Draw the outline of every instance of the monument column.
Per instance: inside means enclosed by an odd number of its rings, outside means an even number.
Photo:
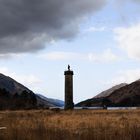
[[[69,109],[73,109],[74,108],[73,97],[73,71],[70,70],[70,66],[68,64],[68,70],[64,72],[65,78],[65,104],[64,109],[67,109],[65,110]]]

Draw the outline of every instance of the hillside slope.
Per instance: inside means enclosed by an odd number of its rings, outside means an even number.
[[[108,96],[114,92],[116,90],[121,88],[122,87],[126,86],[128,84],[124,83],[121,83],[121,84],[114,86],[102,92],[94,97],[95,98],[107,97]]]
[[[2,74],[0,74],[0,109],[26,109],[39,108],[43,108],[54,107],[57,105],[50,101],[44,99],[40,97],[34,93],[29,89],[23,85],[19,83],[15,80],[9,77]]]
[[[16,93],[20,94],[24,91],[31,92],[31,90],[30,90],[26,87],[16,81],[8,76],[6,76],[0,73],[0,89],[4,89],[10,93],[11,94],[15,94]]]
[[[95,96],[95,97],[81,102],[76,105],[77,106],[95,107],[98,106],[109,106],[116,107],[120,106],[121,107],[125,107],[140,106],[140,81],[136,81],[130,84],[126,85],[125,85],[117,89],[112,92],[107,93],[107,91],[110,91],[110,90],[106,90],[105,92],[101,92],[103,93],[103,95],[100,94],[100,96]],[[106,92],[106,95],[104,96],[104,93]]]
[[[136,81],[132,83],[117,90],[116,90],[111,94],[107,97],[109,101],[110,100],[115,106],[140,106],[140,81]]]
[[[64,106],[64,101],[56,99],[50,98],[45,97],[45,96],[40,94],[36,94],[38,98],[39,98],[45,101],[46,102],[50,103],[50,105],[53,104],[51,105],[56,106],[60,107]]]

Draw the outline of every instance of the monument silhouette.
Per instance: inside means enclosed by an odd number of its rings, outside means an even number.
[[[73,76],[74,74],[72,70],[70,70],[70,65],[68,65],[68,70],[64,72],[65,78],[65,104],[64,108],[65,110],[72,109],[74,108],[73,97]]]

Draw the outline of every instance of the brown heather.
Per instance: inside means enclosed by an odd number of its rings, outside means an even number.
[[[58,112],[47,110],[32,110],[28,111],[4,111],[0,112],[0,127],[7,127],[7,129],[0,129],[0,140],[140,140],[140,110],[120,110],[116,111],[98,110],[85,110],[63,111],[56,111]]]

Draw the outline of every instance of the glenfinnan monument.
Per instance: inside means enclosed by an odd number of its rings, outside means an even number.
[[[64,109],[67,109],[65,110],[69,109],[73,109],[74,108],[73,97],[73,71],[70,70],[70,66],[68,64],[68,70],[64,72],[65,78],[65,104]]]

